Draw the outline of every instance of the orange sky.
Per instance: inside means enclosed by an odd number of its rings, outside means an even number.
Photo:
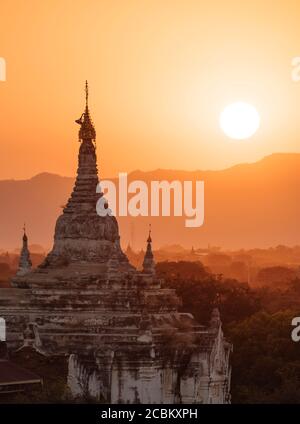
[[[84,110],[84,81],[88,78],[90,85],[90,106],[97,131],[98,161],[103,176],[112,176],[118,172],[136,169],[148,170],[157,168],[194,169],[219,169],[241,162],[254,161],[273,152],[300,152],[300,85],[291,81],[291,61],[294,56],[300,56],[300,1],[255,0],[250,1],[150,0],[13,0],[1,2],[0,25],[0,57],[5,57],[7,64],[7,82],[0,82],[1,115],[0,122],[0,178],[27,178],[45,170],[65,175],[75,175],[78,128],[74,122]],[[255,104],[261,115],[262,122],[260,131],[250,140],[239,142],[230,141],[219,131],[218,116],[224,106],[236,100],[242,100]]]

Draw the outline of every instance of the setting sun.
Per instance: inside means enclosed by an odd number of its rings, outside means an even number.
[[[223,131],[229,138],[239,140],[250,138],[251,136],[255,134],[259,127],[260,123],[260,117],[256,109],[251,105],[247,103],[241,102],[237,102],[227,106],[223,111],[220,116],[220,125]]]

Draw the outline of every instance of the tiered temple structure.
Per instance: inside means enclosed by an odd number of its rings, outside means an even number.
[[[88,89],[86,85],[86,106],[83,115],[76,122],[80,125],[79,136],[80,143],[77,176],[74,188],[69,200],[56,224],[53,248],[42,265],[35,269],[31,268],[25,233],[19,271],[12,281],[13,288],[0,290],[0,315],[6,319],[8,348],[12,350],[30,346],[43,355],[60,355],[66,357],[69,365],[68,384],[74,396],[92,396],[101,401],[112,403],[228,403],[230,399],[229,391],[230,377],[229,356],[232,346],[224,339],[218,310],[213,311],[211,323],[208,327],[198,324],[191,314],[178,312],[180,301],[173,290],[162,287],[162,281],[156,277],[150,232],[142,271],[138,271],[131,265],[121,249],[118,225],[115,216],[100,217],[96,211],[96,203],[102,195],[96,191],[98,180],[95,139],[96,134],[90,115],[88,104]]]

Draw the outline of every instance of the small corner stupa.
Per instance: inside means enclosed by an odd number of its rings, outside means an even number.
[[[32,267],[32,263],[30,258],[30,254],[28,246],[28,237],[27,237],[25,224],[24,223],[23,232],[24,230],[23,237],[23,243],[22,248],[20,253],[19,266],[17,272],[17,276],[23,276],[30,272],[30,271]]]
[[[155,265],[154,258],[152,250],[152,246],[151,229],[151,224],[149,228],[149,233],[147,241],[147,246],[146,251],[143,262],[143,271],[144,273],[148,273],[154,275],[155,273]]]
[[[86,82],[85,92],[86,100],[84,114],[76,121],[79,126],[79,147],[77,176],[73,190],[67,203],[56,223],[53,247],[41,266],[32,270],[25,231],[19,269],[12,281],[13,288],[3,291],[0,301],[0,316],[6,318],[7,344],[11,351],[30,346],[43,355],[65,357],[68,361],[68,385],[74,398],[89,396],[108,403],[229,403],[230,371],[229,358],[231,346],[223,336],[219,312],[214,310],[210,326],[199,325],[190,313],[179,312],[180,302],[174,290],[162,287],[162,282],[156,275],[152,247],[152,238],[150,229],[142,270],[138,271],[131,265],[121,248],[118,224],[114,216],[98,216],[95,206],[103,194],[97,192],[98,180],[96,153],[96,133],[90,114],[88,102],[88,86]]]

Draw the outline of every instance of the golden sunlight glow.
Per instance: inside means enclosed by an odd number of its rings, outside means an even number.
[[[101,164],[101,177],[117,177],[119,172],[130,172],[136,170],[151,171],[156,168],[191,170],[200,169],[221,170],[240,163],[257,161],[275,152],[300,153],[299,133],[300,83],[292,80],[292,57],[300,55],[300,1],[292,0],[211,1],[187,0],[158,1],[122,0],[109,1],[91,0],[26,0],[1,1],[0,26],[0,56],[6,60],[6,82],[0,81],[1,115],[0,142],[0,179],[26,179],[44,171],[73,177],[76,173],[76,164],[78,127],[73,122],[84,110],[84,81],[88,79],[90,87],[90,108],[98,139],[98,159]],[[258,108],[261,124],[259,131],[250,139],[243,142],[224,142],[225,136],[219,125],[219,116],[226,106],[237,101],[244,101]]]
[[[251,136],[255,134],[259,127],[260,123],[260,117],[256,109],[251,105],[247,103],[241,102],[237,102],[227,106],[221,114],[220,117],[220,125],[223,131],[229,138],[239,140],[250,138]]]

